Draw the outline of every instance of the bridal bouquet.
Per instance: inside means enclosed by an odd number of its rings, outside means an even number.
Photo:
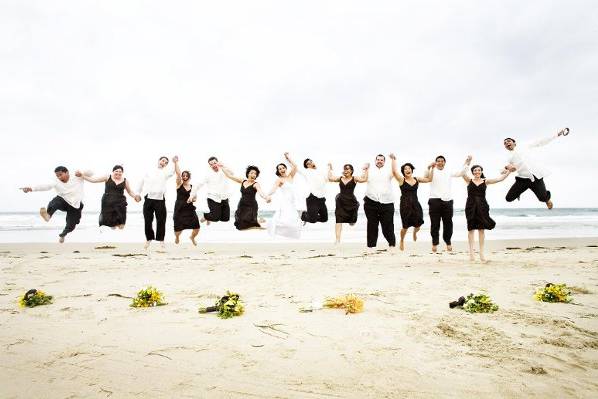
[[[238,294],[227,291],[227,294],[223,296],[216,302],[215,306],[205,307],[199,307],[199,313],[218,312],[218,317],[225,319],[231,318],[235,316],[241,316],[244,312],[244,306]]]
[[[329,308],[341,308],[345,309],[346,314],[362,312],[364,305],[364,301],[355,294],[347,294],[347,295],[336,297],[330,297],[325,299],[323,306]]]
[[[46,295],[42,290],[31,289],[24,294],[24,296],[20,298],[19,302],[21,307],[35,307],[40,305],[44,305],[52,303],[53,297]]]
[[[130,306],[133,307],[152,307],[165,305],[164,298],[163,294],[155,288],[149,285],[148,287],[139,291]]]
[[[539,301],[546,302],[561,302],[568,303],[572,301],[571,292],[568,287],[564,284],[558,284],[548,283],[545,287],[539,288],[535,291],[534,298]]]

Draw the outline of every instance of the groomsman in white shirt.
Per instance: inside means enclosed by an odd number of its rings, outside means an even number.
[[[48,191],[53,189],[57,192],[57,196],[50,201],[47,208],[40,208],[40,215],[47,223],[56,211],[60,210],[66,213],[66,224],[63,230],[59,235],[59,242],[63,243],[67,234],[73,231],[76,226],[80,222],[83,205],[82,201],[83,197],[83,187],[84,183],[83,174],[87,176],[91,176],[93,172],[89,171],[82,172],[76,171],[75,176],[71,176],[67,168],[63,166],[59,166],[54,169],[57,180],[48,184],[21,188],[23,192],[28,193],[34,191]]]
[[[364,210],[367,220],[367,247],[372,250],[377,246],[378,230],[380,224],[382,232],[388,243],[390,248],[393,253],[396,242],[396,237],[394,231],[394,197],[392,191],[391,181],[394,177],[391,168],[385,166],[385,156],[381,154],[376,156],[375,167],[370,168],[367,183],[366,193],[364,199]]]
[[[326,186],[328,182],[327,172],[320,172],[313,161],[308,158],[303,161],[304,170],[297,171],[306,179],[310,192],[309,196],[306,199],[306,211],[302,212],[301,219],[304,223],[315,223],[319,222],[324,223],[328,221],[328,210],[325,201]]]
[[[505,171],[508,170],[512,172],[517,171],[515,182],[509,190],[506,196],[506,201],[511,202],[519,198],[522,193],[529,189],[534,193],[539,201],[545,203],[548,209],[552,209],[551,193],[546,188],[544,178],[547,174],[543,167],[534,162],[529,153],[530,150],[546,145],[558,137],[568,135],[570,129],[566,128],[559,131],[556,135],[530,143],[521,150],[517,149],[516,140],[509,137],[504,139],[503,143],[505,148],[510,152],[508,161],[508,165],[505,166]]]
[[[162,155],[159,159],[157,168],[147,173],[141,181],[137,190],[144,198],[143,211],[146,241],[145,248],[148,248],[152,240],[157,240],[164,249],[165,226],[167,215],[165,200],[165,194],[167,187],[167,182],[174,174],[174,169],[171,167],[167,167],[169,163],[168,157]],[[156,219],[156,231],[154,234],[153,225],[154,215]],[[177,162],[179,157],[174,156],[172,161]]]
[[[201,187],[205,185],[207,189],[207,201],[209,212],[204,214],[200,222],[219,222],[217,221],[228,222],[230,219],[230,211],[228,187],[228,180],[222,169],[222,166],[214,155],[208,159],[209,170],[202,180],[198,184],[194,185],[188,202],[196,201],[197,196],[197,192]]]

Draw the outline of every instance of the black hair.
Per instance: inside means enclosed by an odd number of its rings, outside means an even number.
[[[404,172],[405,167],[409,166],[411,168],[412,172],[415,168],[412,164],[408,162],[408,163],[403,164],[401,167],[401,174],[404,176],[405,173]]]
[[[54,170],[55,173],[61,172],[63,173],[67,173],[68,171],[68,169],[66,167],[62,166],[57,166]]]
[[[480,168],[482,172],[481,174],[481,178],[485,179],[485,176],[483,172],[483,167],[480,165],[476,165],[478,164],[474,165],[470,168],[470,169],[473,175],[473,170],[476,168]]]
[[[515,144],[516,140],[510,137],[505,138],[503,141],[508,140],[510,140],[514,142]]]
[[[187,170],[185,170],[181,172],[181,178],[183,174],[187,174],[189,179],[191,178],[191,173]]]
[[[213,160],[214,160],[218,161],[217,157],[213,156],[209,157],[207,162],[209,163],[210,162]]]
[[[166,161],[169,162],[169,158],[166,156],[161,156],[159,159],[159,160],[164,159],[168,160]]]
[[[112,169],[113,172],[119,169],[124,172],[124,168],[120,165],[115,165]]]
[[[375,157],[377,158],[378,157],[382,157],[385,161],[385,156],[383,154],[379,154]]]
[[[312,160],[308,158],[306,158],[303,162],[304,169],[305,167],[307,170],[307,163]]]
[[[438,155],[435,159],[436,162],[440,159],[444,160],[446,163],[446,158],[442,155]]]
[[[353,165],[349,164],[345,164],[344,166],[343,164],[343,169],[347,168],[346,167],[350,168],[352,174],[354,173],[354,169]]]
[[[256,180],[260,173],[260,172],[259,168],[257,166],[253,165],[248,165],[250,166],[247,166],[245,175],[246,175],[247,178],[249,174],[252,170],[256,172]]]
[[[281,176],[278,169],[279,167],[279,166],[283,165],[281,166],[285,166],[285,168],[287,167],[285,163],[279,163],[278,165],[277,163],[276,170],[276,175],[280,177],[281,177]]]

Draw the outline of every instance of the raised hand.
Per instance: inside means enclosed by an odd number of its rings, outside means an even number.
[[[31,187],[23,187],[19,189],[21,190],[25,193],[28,193],[33,191]]]
[[[557,136],[567,136],[569,133],[569,128],[564,128],[559,131]]]
[[[284,155],[285,159],[289,161],[290,161],[289,156],[289,152],[285,152]]]
[[[82,177],[83,175],[83,174],[80,170],[76,170],[75,172],[75,176],[78,177]]]
[[[370,165],[370,163],[365,163],[362,169],[364,170],[364,171],[369,169]]]
[[[389,156],[390,159],[392,160],[396,160],[396,155],[394,153],[390,153]]]
[[[328,163],[328,167],[331,171],[333,168],[333,167],[332,163]]]
[[[428,169],[434,168],[436,166],[436,162],[435,161],[433,162],[432,163],[428,165]]]
[[[465,162],[468,166],[470,164],[472,159],[472,155],[468,155]]]
[[[173,156],[173,161],[174,163],[178,163],[179,159],[178,155],[174,155],[176,156]]]

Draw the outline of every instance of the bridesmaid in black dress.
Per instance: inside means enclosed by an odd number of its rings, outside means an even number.
[[[126,222],[126,216],[127,202],[123,192],[126,190],[128,194],[138,202],[141,198],[131,190],[128,180],[123,175],[124,168],[120,165],[115,165],[112,170],[111,174],[97,177],[87,176],[83,175],[83,178],[89,182],[96,183],[105,182],[105,191],[101,200],[101,211],[99,217],[99,226],[106,226],[115,229],[124,229]]]
[[[175,167],[177,194],[173,215],[175,238],[175,244],[179,244],[182,231],[188,229],[193,229],[190,238],[193,245],[197,245],[195,238],[199,234],[200,226],[198,217],[196,212],[196,208],[192,201],[188,201],[190,197],[192,186],[190,181],[191,175],[189,171],[185,171],[181,172],[178,163],[178,157],[173,158]]]
[[[340,244],[343,223],[347,223],[352,226],[357,222],[359,203],[354,193],[355,188],[357,183],[367,182],[368,174],[369,164],[366,164],[363,169],[363,175],[360,177],[353,177],[354,169],[351,164],[344,164],[342,176],[334,176],[332,173],[332,164],[329,163],[328,180],[331,182],[339,182],[340,192],[336,197],[335,214],[336,220],[335,229],[336,239],[335,244]]]
[[[479,165],[474,165],[471,169],[473,177],[469,177],[466,173],[463,173],[463,178],[467,183],[467,189],[468,195],[465,210],[465,214],[467,221],[469,249],[471,261],[475,260],[474,253],[474,233],[477,229],[479,236],[479,257],[482,262],[486,261],[483,252],[484,248],[485,230],[490,230],[494,228],[496,224],[489,214],[489,206],[486,200],[486,191],[487,185],[504,181],[511,171],[507,171],[499,177],[494,179],[486,179],[483,173],[483,168]],[[470,157],[465,163],[469,166]]]
[[[245,179],[234,176],[232,172],[226,166],[221,165],[225,175],[232,180],[240,184],[241,197],[238,204],[235,214],[235,220],[234,225],[238,230],[257,229],[263,228],[258,221],[258,205],[256,199],[256,194],[259,194],[266,202],[270,203],[270,197],[263,193],[259,184],[256,180],[260,173],[259,168],[255,166],[251,165],[246,168]]]
[[[419,187],[419,183],[427,183],[432,181],[433,175],[433,168],[428,177],[417,177],[413,176],[414,166],[410,163],[406,163],[402,165],[399,172],[396,167],[397,163],[395,154],[390,154],[392,161],[393,175],[398,182],[401,190],[400,209],[400,214],[402,222],[402,228],[400,232],[400,250],[404,250],[404,240],[407,232],[410,227],[414,227],[413,234],[413,241],[417,241],[417,234],[424,222],[423,215],[423,211],[421,205],[418,200],[417,191]]]

